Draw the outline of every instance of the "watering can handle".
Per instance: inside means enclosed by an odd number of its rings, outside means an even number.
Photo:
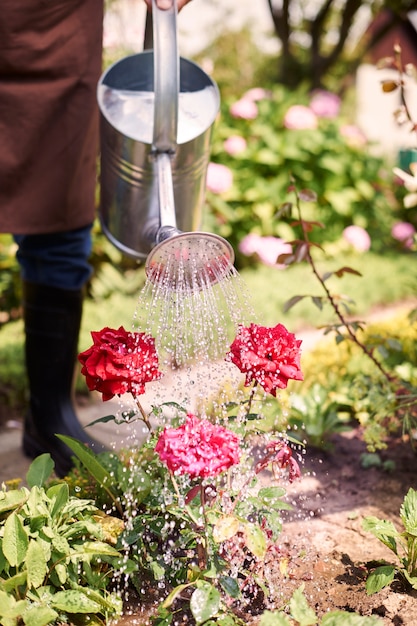
[[[177,39],[177,0],[172,0],[172,5],[169,9],[163,10],[157,7],[156,0],[152,0],[153,41],[154,49],[154,91],[155,97],[154,106],[153,149],[156,153],[163,152],[173,153],[176,149],[177,139],[179,83],[179,59]]]

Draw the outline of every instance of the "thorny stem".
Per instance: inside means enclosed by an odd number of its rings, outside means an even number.
[[[310,243],[305,222],[302,218],[300,202],[299,196],[295,188],[296,204],[300,223],[302,229],[303,239],[306,244],[306,258],[314,274],[324,291],[329,302],[338,318],[346,330],[350,338],[363,352],[367,356],[371,359],[374,364],[390,384],[393,380],[393,377],[381,364],[373,355],[373,351],[360,341],[349,323],[345,318],[338,305],[318,271],[315,263],[310,251]]]
[[[143,420],[149,431],[150,432],[152,432],[152,426],[149,420],[149,418],[139,400],[136,396],[135,401]]]
[[[417,134],[417,125],[414,120],[407,102],[405,85],[404,76],[405,74],[402,62],[401,49],[398,44],[394,46],[395,63],[399,76],[399,81],[400,101],[405,113],[408,120],[412,125],[412,131]]]

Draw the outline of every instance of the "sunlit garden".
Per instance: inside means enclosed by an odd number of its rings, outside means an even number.
[[[400,153],[385,154],[358,124],[354,75],[365,42],[342,46],[331,65],[323,62],[335,52],[324,36],[325,28],[343,30],[336,11],[324,9],[293,28],[314,38],[321,31],[321,70],[314,70],[309,48],[297,37],[284,55],[283,13],[269,2],[281,51],[278,56],[259,50],[248,30],[224,32],[195,58],[220,86],[221,106],[212,133],[201,230],[220,236],[232,246],[235,260],[214,282],[190,294],[170,285],[151,284],[143,263],[126,256],[104,236],[98,218],[94,226],[93,272],[85,298],[75,385],[76,399],[84,406],[101,406],[100,422],[136,434],[117,448],[95,453],[72,438],[58,435],[74,454],[74,467],[66,476],[57,476],[50,454],[35,458],[28,472],[3,481],[0,496],[0,622],[6,626],[59,624],[127,624],[221,626],[379,626],[417,623],[417,492],[415,488],[417,425],[417,173],[412,142]],[[12,236],[0,234],[0,428],[24,418],[26,395],[20,279]],[[381,80],[381,94],[398,93],[399,109],[391,113],[415,135],[417,113],[408,106],[407,81],[416,81],[416,72],[397,46],[380,64],[380,71],[391,70],[390,79]],[[106,48],[105,65],[132,51]],[[118,413],[109,415],[108,400],[120,402]]]

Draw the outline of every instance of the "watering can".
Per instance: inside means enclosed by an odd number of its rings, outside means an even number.
[[[178,56],[177,39],[177,13],[176,0],[168,10],[159,10],[154,0],[152,10],[154,49],[127,57],[109,67],[100,78],[98,86],[98,101],[100,112],[101,158],[101,186],[100,219],[103,231],[110,241],[123,252],[140,260],[145,260],[148,277],[157,267],[159,276],[169,264],[171,275],[175,275],[175,259],[193,258],[193,271],[215,265],[216,272],[234,259],[233,250],[228,242],[214,234],[199,232],[202,216],[212,126],[219,110],[219,92],[216,84],[198,65]]]

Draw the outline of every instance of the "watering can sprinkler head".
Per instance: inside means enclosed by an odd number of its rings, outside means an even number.
[[[147,257],[145,268],[147,277],[152,283],[164,285],[174,290],[186,286],[188,290],[193,291],[200,290],[213,285],[225,278],[229,273],[234,261],[234,254],[232,246],[223,238],[215,234],[202,232],[182,232],[174,227],[162,227],[158,234],[159,241]]]

